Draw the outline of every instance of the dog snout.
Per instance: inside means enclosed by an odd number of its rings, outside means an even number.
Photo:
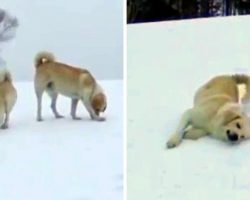
[[[237,133],[231,132],[229,132],[228,131],[227,136],[230,141],[234,141],[233,142],[238,140],[238,138],[239,138]]]

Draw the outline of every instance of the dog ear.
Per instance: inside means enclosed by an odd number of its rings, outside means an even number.
[[[221,117],[221,123],[220,121],[221,125],[222,125],[224,126],[237,119],[241,118],[240,114],[234,111],[228,110],[226,111],[225,111]]]

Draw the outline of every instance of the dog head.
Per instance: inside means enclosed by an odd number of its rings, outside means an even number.
[[[221,114],[218,120],[216,135],[223,140],[231,142],[238,142],[246,138],[250,138],[250,125],[249,120],[246,114],[240,111],[231,110],[227,110],[222,113]]]
[[[95,113],[95,114],[99,116],[99,115],[101,112],[105,112],[105,111],[107,107],[106,97],[104,93],[100,92],[102,93],[98,93],[94,95],[93,96],[91,102],[92,108],[94,109]]]

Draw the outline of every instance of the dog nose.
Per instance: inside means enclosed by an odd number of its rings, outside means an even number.
[[[228,139],[231,141],[237,141],[238,139],[238,135],[235,133],[227,133]]]

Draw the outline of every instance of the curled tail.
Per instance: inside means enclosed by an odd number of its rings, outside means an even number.
[[[6,69],[1,69],[0,72],[0,83],[7,82],[11,82],[12,80],[12,78],[10,72]]]
[[[243,84],[245,86],[245,90],[244,94],[242,98],[242,101],[243,103],[247,101],[250,101],[250,76],[242,74],[234,74],[236,75],[232,75],[232,78],[235,80],[237,84]]]
[[[41,66],[41,65],[45,63],[54,62],[55,60],[55,58],[53,54],[49,52],[47,52],[43,51],[45,52],[40,52],[36,55],[35,60],[35,68],[37,68]]]

